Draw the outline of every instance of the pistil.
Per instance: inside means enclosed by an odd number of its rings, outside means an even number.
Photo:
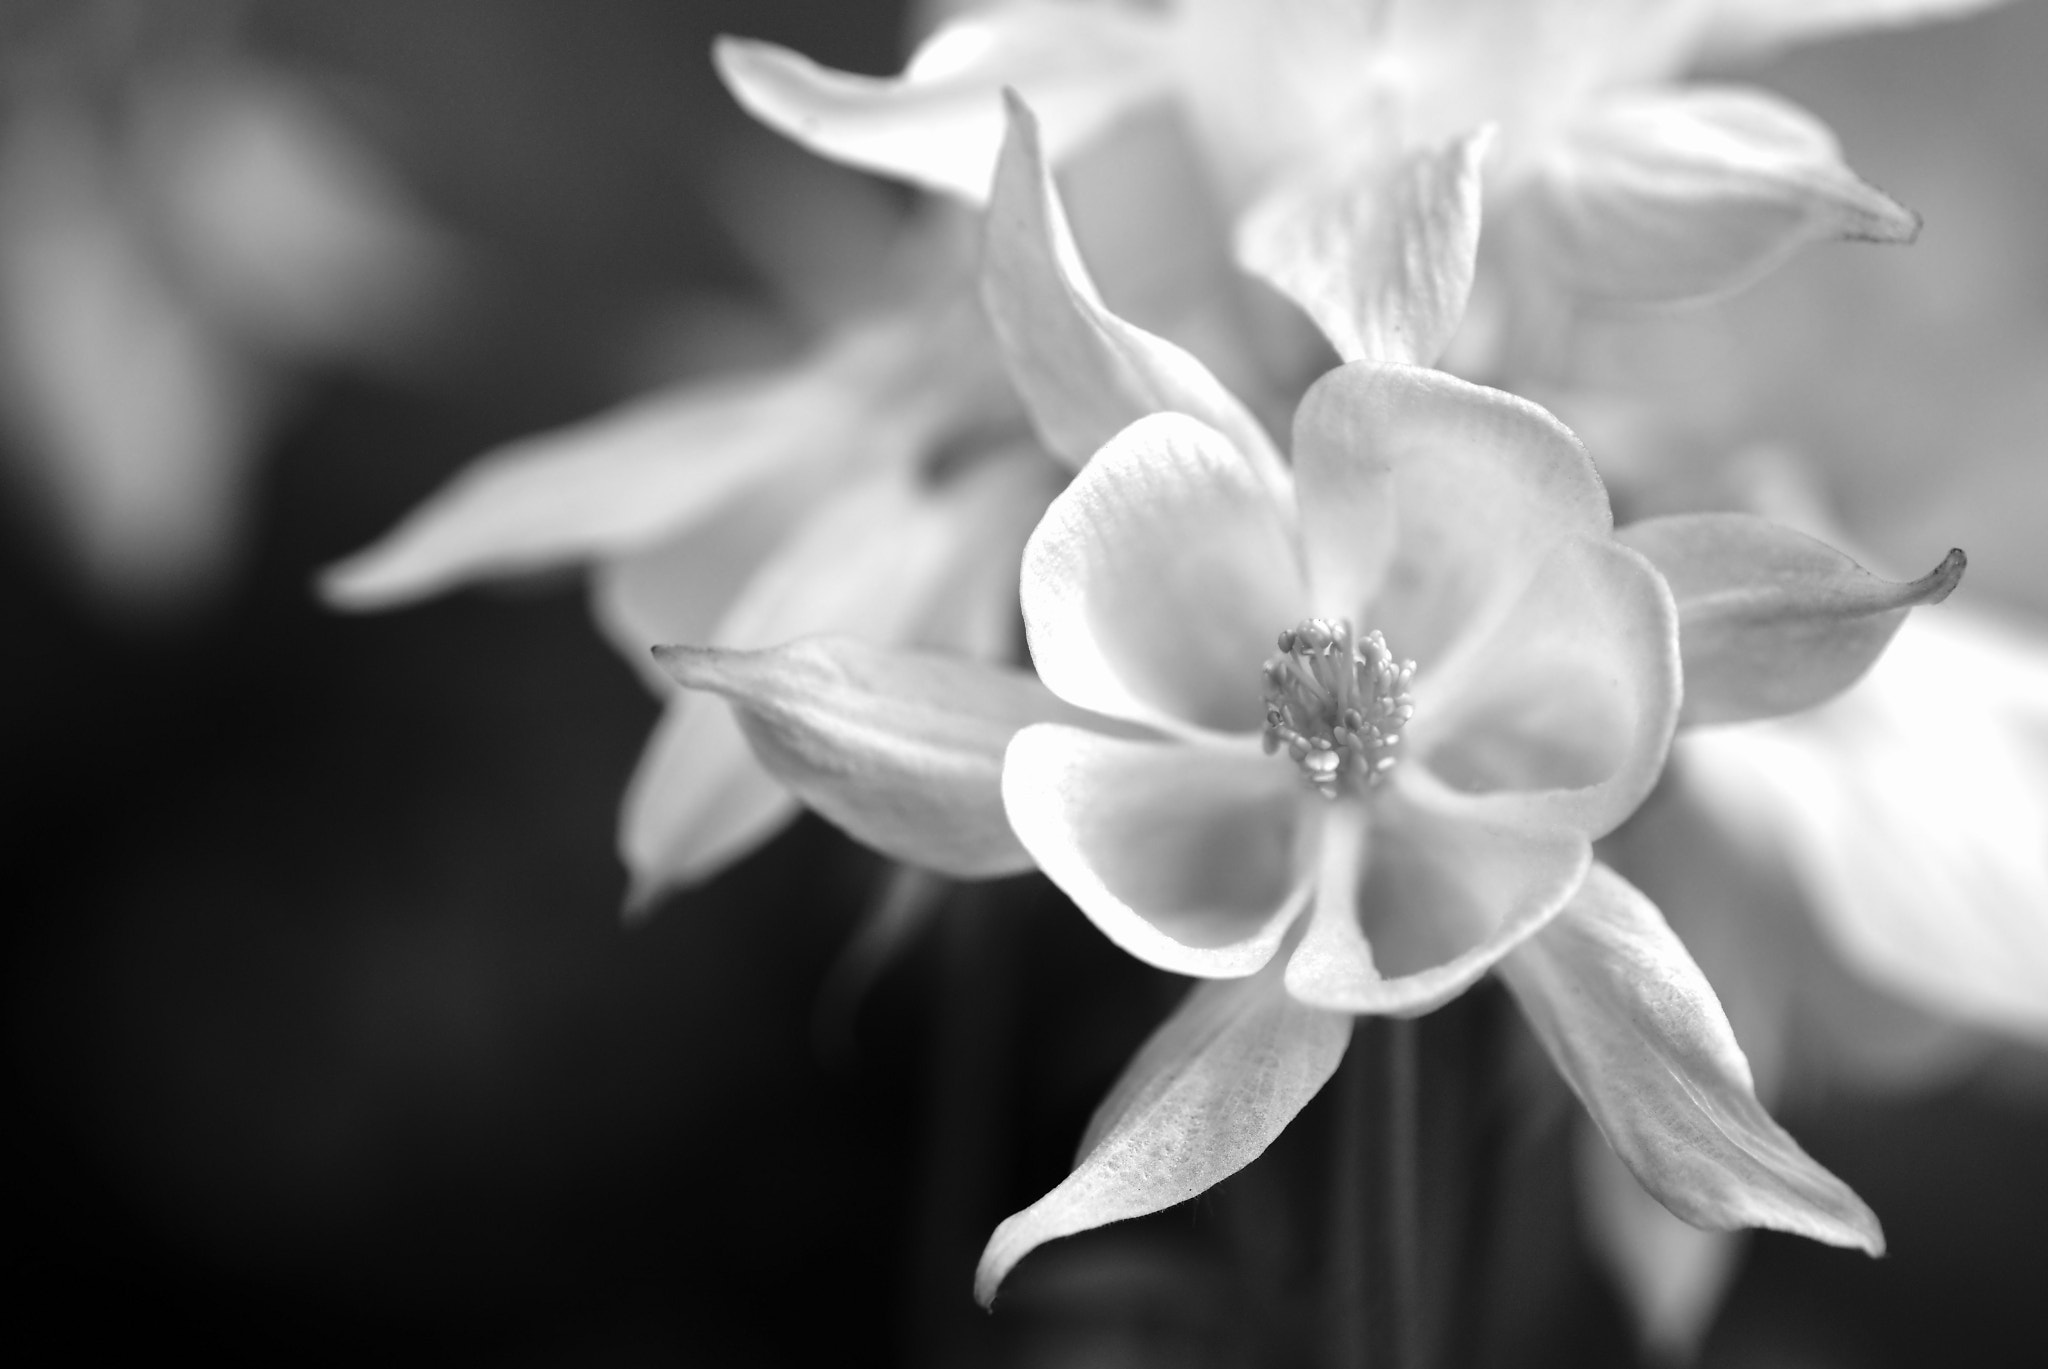
[[[1416,663],[1395,659],[1378,629],[1356,640],[1347,620],[1309,619],[1278,634],[1279,654],[1267,660],[1263,669],[1265,713],[1264,749],[1271,755],[1284,748],[1308,781],[1327,798],[1334,799],[1347,791],[1361,793],[1381,784],[1394,766],[1403,726],[1414,714],[1408,690]]]

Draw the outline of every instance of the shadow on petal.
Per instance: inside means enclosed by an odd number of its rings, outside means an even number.
[[[1003,797],[1013,828],[1042,870],[1121,948],[1161,969],[1207,977],[1250,975],[1270,959],[1306,895],[1297,857],[1303,798],[1294,772],[1253,748],[1126,740],[1056,723],[1026,727],[1009,746],[1003,771]]]

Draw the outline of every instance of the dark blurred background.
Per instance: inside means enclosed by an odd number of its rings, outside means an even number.
[[[793,194],[887,221],[903,197],[810,161],[746,121],[711,77],[707,47],[724,30],[783,41],[835,67],[892,71],[903,53],[900,7],[838,0],[308,0],[95,7],[66,1],[1,7],[9,122],[16,207],[53,185],[113,187],[67,220],[5,231],[59,247],[7,270],[36,281],[66,242],[135,242],[158,313],[114,313],[109,335],[189,338],[162,354],[230,377],[208,426],[172,405],[143,436],[231,432],[234,442],[188,443],[210,503],[146,557],[164,500],[91,425],[111,393],[80,351],[35,363],[44,340],[78,335],[64,304],[7,303],[15,375],[72,382],[75,396],[9,428],[0,575],[0,779],[9,881],[5,1008],[16,1339],[31,1361],[184,1349],[224,1362],[786,1365],[1300,1364],[1311,1355],[1328,1119],[1319,1100],[1263,1162],[1191,1206],[1048,1248],[1025,1263],[991,1318],[967,1297],[974,1257],[992,1224],[1058,1180],[1092,1105],[1180,988],[1119,955],[1035,879],[955,891],[834,1028],[813,1031],[821,987],[888,873],[816,820],[630,931],[611,837],[617,798],[657,704],[596,635],[574,582],[519,584],[368,619],[328,613],[309,591],[317,568],[366,542],[478,452],[676,375],[783,355],[806,321],[760,240]],[[1884,1216],[1893,1251],[1882,1263],[1763,1234],[1706,1351],[1710,1365],[2048,1363],[2038,1305],[2048,1268],[2048,1091],[2019,1064],[1901,1099],[1833,1093],[1787,1106],[1793,1129]],[[1424,1024],[1433,1175],[1454,1189],[1428,1288],[1446,1355],[1488,1366],[1631,1364],[1627,1323],[1576,1234],[1564,1107],[1509,1074],[1515,1017],[1489,989]],[[262,89],[317,115],[370,205],[363,255],[415,284],[343,337],[222,306],[125,186],[191,165],[126,137],[158,88]],[[1961,100],[2000,138],[2048,142],[2037,99],[2006,114],[1967,77],[2010,39],[1981,26],[1800,56],[1773,77],[1814,105]],[[79,126],[119,151],[93,162],[89,140],[13,134]],[[65,453],[104,465],[82,486],[53,471]],[[1939,222],[1938,192],[1880,178]]]

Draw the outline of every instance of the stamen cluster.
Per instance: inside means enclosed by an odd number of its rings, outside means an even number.
[[[1359,792],[1379,785],[1394,766],[1402,728],[1414,711],[1408,689],[1416,663],[1396,660],[1378,629],[1355,641],[1348,621],[1315,618],[1278,634],[1279,653],[1263,665],[1265,712],[1264,749],[1271,755],[1284,747],[1305,776],[1326,798],[1336,799],[1346,785]]]

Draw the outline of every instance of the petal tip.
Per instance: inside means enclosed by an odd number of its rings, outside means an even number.
[[[1968,563],[1965,550],[1953,547],[1934,570],[1913,585],[1914,602],[1920,605],[1938,604],[1944,601],[1961,582]]]
[[[430,589],[411,582],[401,573],[394,574],[387,559],[375,546],[322,568],[315,577],[313,585],[316,596],[328,609],[344,612],[371,612],[399,605],[424,595]]]
[[[695,689],[718,690],[721,674],[716,668],[718,661],[726,654],[717,648],[679,644],[651,646],[650,653],[661,668],[680,685]]]

